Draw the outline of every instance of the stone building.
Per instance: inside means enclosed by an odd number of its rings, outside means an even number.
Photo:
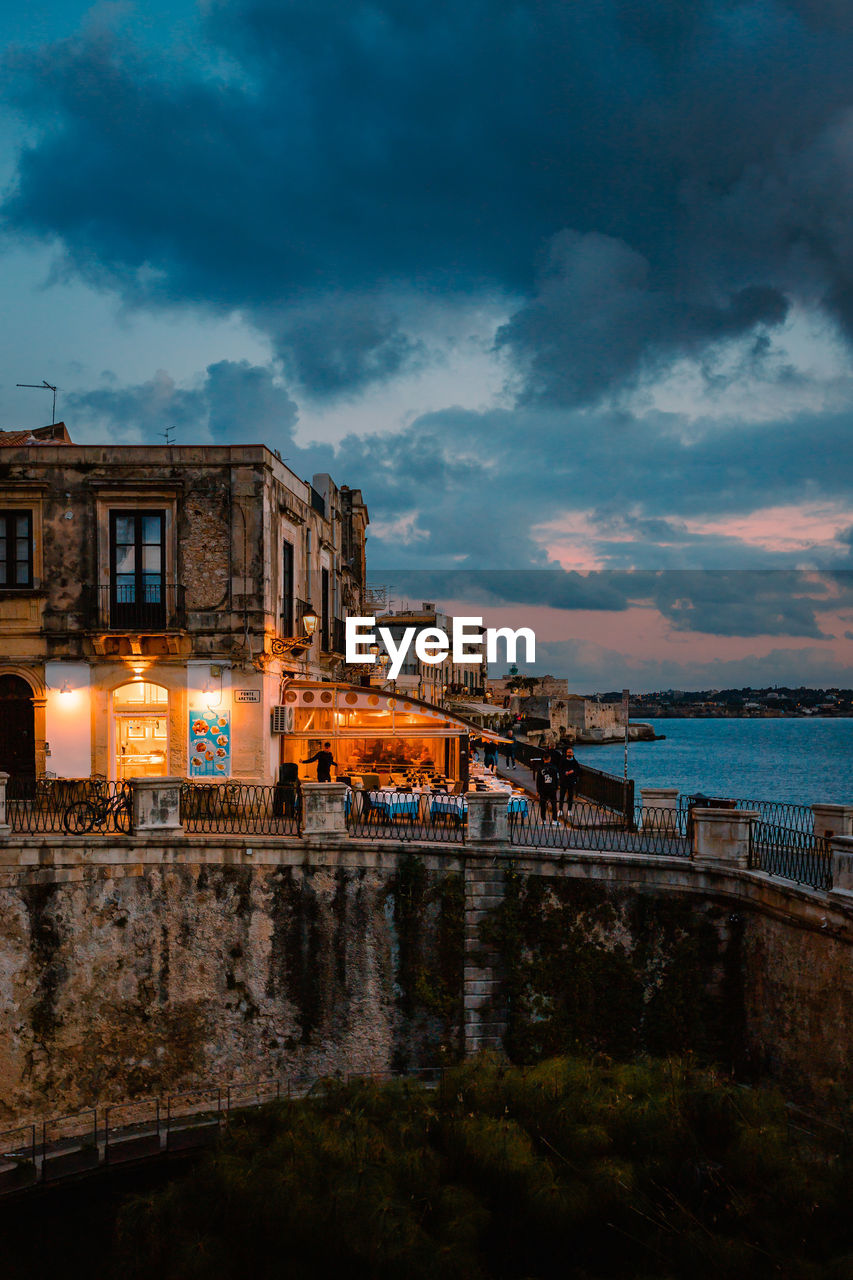
[[[395,684],[397,689],[430,703],[440,705],[465,699],[472,701],[485,698],[488,689],[488,668],[484,652],[479,663],[455,663],[450,653],[442,663],[426,664],[418,658],[412,645]],[[397,644],[401,641],[407,628],[415,627],[419,631],[426,628],[438,629],[450,636],[452,629],[452,618],[438,610],[435,602],[423,602],[420,609],[406,608],[377,615],[377,627],[387,627]]]
[[[321,682],[334,677],[344,656],[344,617],[363,610],[367,513],[360,490],[336,486],[327,474],[303,482],[265,446],[80,446],[72,444],[62,423],[48,433],[0,433],[0,769],[18,776],[82,777],[94,773],[110,778],[151,775],[272,780],[282,757],[280,731],[271,712],[283,702],[282,687],[295,678]]]

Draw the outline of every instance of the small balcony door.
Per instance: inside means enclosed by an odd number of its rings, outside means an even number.
[[[163,628],[166,624],[165,554],[165,511],[114,511],[110,512],[110,626],[130,629]]]

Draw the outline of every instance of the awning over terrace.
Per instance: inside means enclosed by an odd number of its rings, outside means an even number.
[[[331,741],[338,772],[369,771],[388,772],[408,767],[433,767],[453,778],[467,777],[467,746],[470,735],[497,742],[509,741],[495,731],[483,729],[459,714],[397,692],[350,685],[296,681],[286,686],[278,719],[283,734],[282,759],[297,762],[307,759],[325,739]]]

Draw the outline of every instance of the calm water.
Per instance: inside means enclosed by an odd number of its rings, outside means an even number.
[[[807,804],[817,801],[853,804],[853,718],[806,718],[800,719],[674,719],[648,720],[658,734],[666,734],[666,741],[629,744],[628,772],[638,786],[678,786],[681,792],[702,792],[708,795],[778,800]],[[621,775],[623,770],[623,744],[577,748],[577,758],[590,766]]]

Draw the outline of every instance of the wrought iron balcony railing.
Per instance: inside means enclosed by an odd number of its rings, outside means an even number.
[[[345,637],[345,623],[344,619],[338,618],[333,618],[331,624],[331,652],[342,655],[346,652]]]
[[[93,625],[96,629],[118,631],[152,631],[179,630],[185,627],[184,587],[180,584],[158,582],[141,585],[141,587],[113,585],[90,588],[90,598],[92,602]]]

